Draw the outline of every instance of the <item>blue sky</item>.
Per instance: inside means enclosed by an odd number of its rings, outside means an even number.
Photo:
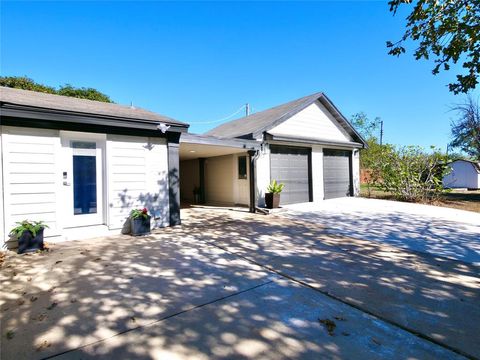
[[[371,117],[380,116],[384,121],[385,141],[395,144],[445,147],[449,140],[450,121],[454,116],[448,107],[464,98],[450,94],[446,85],[454,79],[455,67],[449,72],[432,76],[432,62],[415,61],[410,53],[399,58],[388,56],[385,41],[398,39],[403,34],[405,11],[394,17],[388,10],[387,1],[289,2],[92,2],[1,2],[1,75],[26,75],[39,82],[54,86],[69,83],[76,86],[94,87],[107,94],[117,103],[137,105],[191,123],[191,132],[201,133],[216,125],[194,123],[218,120],[232,113],[248,101],[256,112],[318,91],[324,91],[347,117],[362,110]]]

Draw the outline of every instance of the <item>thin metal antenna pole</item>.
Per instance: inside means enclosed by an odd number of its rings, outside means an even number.
[[[383,132],[384,134],[383,127],[383,119],[381,122],[380,137],[380,145],[384,144],[383,143]]]

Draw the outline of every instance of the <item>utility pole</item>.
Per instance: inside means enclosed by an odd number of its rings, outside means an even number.
[[[381,126],[380,131],[380,145],[384,144],[383,143],[383,132],[384,134],[383,127],[383,119],[380,123]]]
[[[250,110],[249,103],[246,103],[245,106],[245,112],[247,117],[249,116]]]

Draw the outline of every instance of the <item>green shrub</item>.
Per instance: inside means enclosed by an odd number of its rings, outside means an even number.
[[[267,188],[267,193],[272,193],[274,194],[281,193],[284,187],[284,184],[282,183],[277,183],[277,181],[273,179]]]
[[[444,176],[448,174],[451,170],[448,165],[448,157],[433,147],[432,148],[433,152],[429,154],[421,148],[417,146],[409,146],[397,148],[391,145],[384,145],[381,151],[380,160],[375,165],[375,171],[379,174],[376,185],[390,193],[399,200],[428,202],[437,199],[443,193],[447,191],[443,187],[442,181]]]
[[[34,237],[36,236],[37,232],[41,230],[41,229],[48,228],[48,225],[47,225],[41,221],[34,221],[24,220],[20,222],[16,222],[17,226],[10,231],[9,235],[12,236],[16,237],[17,239],[20,238],[24,231],[30,231]]]

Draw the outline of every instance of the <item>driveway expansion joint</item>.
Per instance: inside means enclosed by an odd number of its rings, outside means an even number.
[[[207,244],[218,248],[251,263],[276,274],[290,281],[292,281],[304,287],[309,288],[326,296],[334,300],[342,303],[353,308],[382,321],[409,333],[424,340],[472,360],[480,360],[480,359],[461,350],[441,342],[427,335],[421,333],[407,326],[403,325],[367,310],[356,304],[343,299],[327,291],[321,290],[303,281],[286,274],[267,265],[260,263],[253,259],[233,252],[227,248],[217,244],[214,241],[200,240]]]
[[[255,290],[262,287],[270,284],[274,282],[272,279],[268,281],[243,290],[203,303],[161,318],[142,325],[137,326],[117,333],[114,335],[89,343],[83,345],[75,348],[66,350],[56,354],[41,358],[40,360],[45,360],[52,359],[65,354],[71,353],[78,350],[85,348],[89,346],[101,343],[121,335],[151,326],[169,319],[194,310],[228,299],[250,291]]]

